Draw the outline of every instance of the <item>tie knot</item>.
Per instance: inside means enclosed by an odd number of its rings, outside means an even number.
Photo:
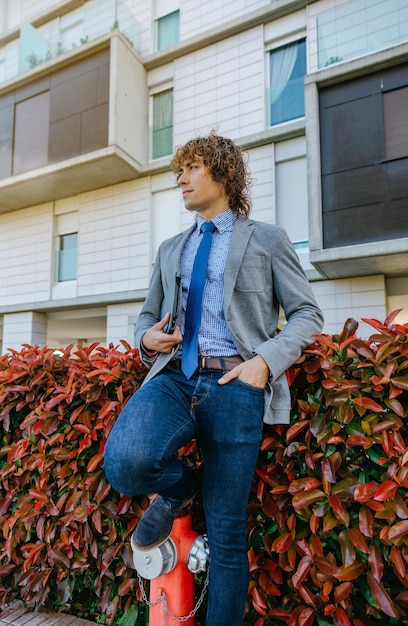
[[[215,229],[216,228],[213,222],[211,221],[207,222],[203,222],[203,223],[201,226],[200,231],[204,233],[207,232],[213,232]]]

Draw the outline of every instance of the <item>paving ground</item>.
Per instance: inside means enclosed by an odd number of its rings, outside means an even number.
[[[34,611],[25,609],[21,603],[17,601],[0,611],[0,626],[93,626],[97,623],[91,621],[65,614],[52,612],[44,610]]]

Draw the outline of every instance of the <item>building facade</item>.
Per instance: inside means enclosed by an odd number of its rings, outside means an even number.
[[[193,137],[213,131],[230,137],[247,152],[252,179],[253,218],[285,226],[297,250],[325,316],[325,332],[337,333],[348,317],[384,319],[391,310],[402,309],[397,319],[408,321],[408,2],[402,0],[67,0],[0,0],[0,352],[26,343],[60,347],[70,344],[133,342],[134,324],[146,294],[155,254],[161,241],[187,227],[193,219],[184,209],[168,165],[174,147]],[[371,329],[360,321],[360,333],[367,335]]]

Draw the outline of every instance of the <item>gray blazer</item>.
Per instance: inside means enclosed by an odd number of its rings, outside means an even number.
[[[281,227],[252,220],[239,218],[235,221],[226,263],[224,278],[224,309],[225,317],[238,353],[247,361],[256,353],[263,357],[270,369],[270,378],[265,390],[265,402],[264,421],[271,424],[289,423],[291,398],[285,372],[300,356],[303,349],[312,342],[311,336],[322,329],[323,317],[295,251],[286,233]],[[135,328],[135,343],[140,347],[143,334],[170,310],[174,294],[175,275],[180,265],[180,258],[185,244],[195,225],[185,231],[163,242],[158,251],[149,291]],[[147,366],[153,364],[144,382],[146,382],[162,370],[174,354],[160,353],[153,363],[141,352],[141,356]],[[280,305],[283,309],[287,322],[282,331],[277,333]]]

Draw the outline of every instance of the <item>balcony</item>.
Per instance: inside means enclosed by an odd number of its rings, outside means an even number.
[[[62,198],[136,178],[147,159],[148,134],[147,111],[147,91],[145,70],[138,54],[125,37],[116,29],[90,41],[39,64],[0,85],[0,213]]]

